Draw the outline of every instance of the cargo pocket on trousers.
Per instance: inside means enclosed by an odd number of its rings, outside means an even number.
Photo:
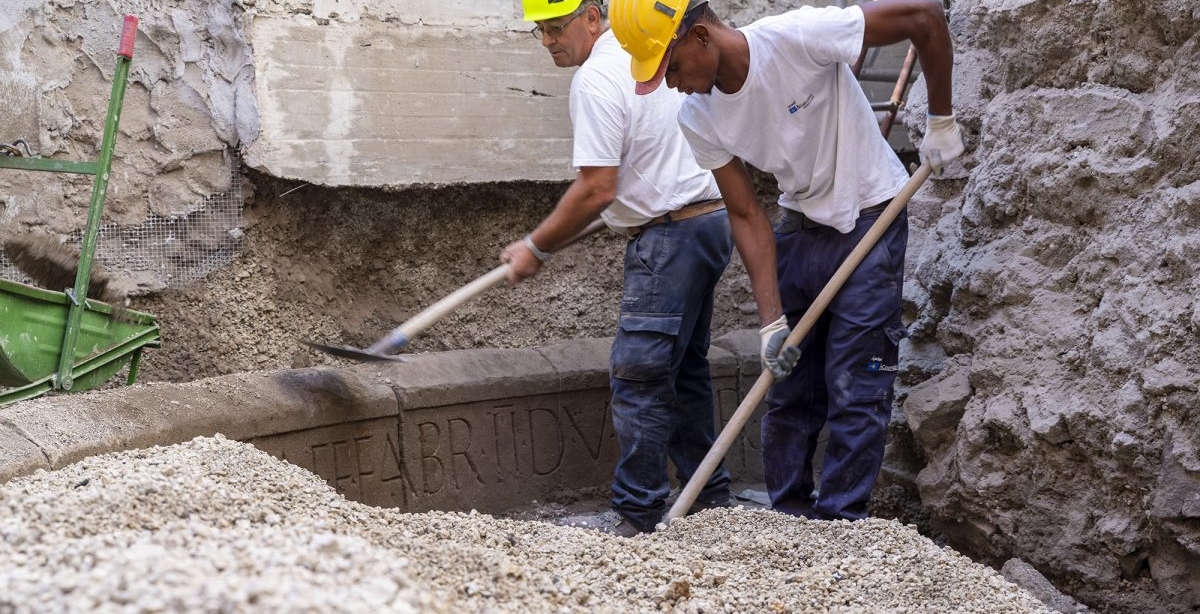
[[[864,336],[858,364],[853,367],[854,389],[852,393],[852,403],[872,403],[892,399],[895,378],[898,372],[898,348],[900,341],[908,336],[907,329],[897,320],[873,330]]]
[[[612,373],[614,377],[632,381],[652,381],[667,377],[670,372],[676,343],[681,325],[682,314],[621,313],[619,331],[612,350]]]

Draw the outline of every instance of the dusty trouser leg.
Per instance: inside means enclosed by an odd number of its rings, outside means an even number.
[[[829,396],[828,422],[830,430],[822,471],[819,497],[813,507],[813,517],[829,519],[859,519],[866,516],[871,492],[881,466],[893,398],[893,386],[898,367],[898,344],[905,334],[900,318],[904,260],[907,235],[907,217],[901,215],[848,281],[830,307],[831,318],[826,344],[825,378]],[[861,218],[853,235],[859,235],[875,220]]]
[[[828,317],[822,317],[801,343],[802,355],[791,375],[771,388],[767,398],[767,410],[761,425],[765,482],[774,510],[795,515],[810,515],[813,498],[813,457],[819,434],[826,420],[826,396],[824,382],[824,341],[828,328]],[[778,279],[782,304],[790,326],[794,326],[808,308],[819,290],[810,278],[819,275],[821,269],[814,266],[812,251],[820,235],[801,230],[785,230],[776,233]]]
[[[683,466],[693,465],[691,450],[698,449],[701,458],[712,440],[712,384],[706,379],[707,394],[699,394],[695,380],[702,370],[690,361],[681,397],[677,382],[699,321],[709,319],[712,289],[727,263],[731,247],[727,219],[723,211],[687,220],[650,227],[626,246],[625,289],[621,304],[620,325],[613,346],[611,362],[612,414],[621,454],[614,472],[612,508],[642,531],[652,530],[662,516],[669,487],[666,462],[670,454]],[[703,444],[691,440],[705,429],[676,430],[693,416],[705,415],[709,427]],[[727,475],[722,468],[709,484],[728,483]]]
[[[721,239],[728,236],[726,215],[722,213],[706,219],[695,231],[715,235],[704,243],[710,247],[698,255],[704,266],[693,267],[689,283],[692,297],[690,301],[696,305],[694,322],[686,330],[689,338],[676,377],[676,393],[677,407],[675,423],[668,454],[676,467],[679,482],[686,485],[715,440],[715,403],[708,358],[711,336],[711,323],[714,289],[729,259],[731,248],[729,241],[722,243]],[[730,477],[723,464],[714,472],[697,498],[696,503],[702,505],[720,505],[728,502]]]
[[[823,316],[802,344],[804,352],[789,378],[773,386],[767,398],[767,410],[761,425],[763,445],[765,481],[773,510],[794,515],[809,515],[814,501],[812,495],[816,487],[813,476],[813,460],[820,432],[826,420],[827,402],[824,380],[824,343],[812,343],[813,339],[824,340],[828,327],[828,318]],[[794,326],[799,317],[789,315],[789,325]]]

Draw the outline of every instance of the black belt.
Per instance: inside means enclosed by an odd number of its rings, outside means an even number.
[[[802,229],[807,230],[821,228],[832,228],[832,227],[812,220],[800,212],[789,209],[783,208],[784,215],[777,226],[777,232],[784,233],[794,232]],[[867,208],[861,209],[859,213],[860,218],[864,216],[878,214],[885,210],[891,202],[890,198],[889,200]]]

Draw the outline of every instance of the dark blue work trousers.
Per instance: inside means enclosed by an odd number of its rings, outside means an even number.
[[[791,375],[774,386],[768,396],[768,408],[762,423],[763,453],[766,482],[773,507],[778,511],[818,519],[859,519],[866,516],[869,498],[882,462],[898,360],[898,343],[907,334],[901,322],[901,301],[908,226],[906,213],[902,213],[863,261],[801,344],[802,356]],[[794,327],[829,279],[878,217],[880,212],[863,214],[848,235],[827,226],[778,228],[776,233],[779,289],[789,325]],[[813,456],[821,429],[827,423],[830,431],[818,487],[813,481]]]
[[[684,220],[651,226],[627,243],[624,268],[624,293],[620,306],[619,327],[611,353],[612,416],[621,454],[615,469],[611,503],[613,509],[642,531],[651,531],[662,517],[669,489],[668,458],[675,464],[681,484],[687,482],[714,441],[714,402],[708,360],[714,288],[730,260],[732,245],[727,213],[722,210]],[[729,475],[723,466],[713,474],[697,501],[701,503],[723,503],[729,499]]]

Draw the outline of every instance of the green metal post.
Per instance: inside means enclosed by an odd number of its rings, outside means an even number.
[[[139,373],[140,366],[143,350],[140,348],[134,352],[131,359],[127,381],[127,385],[131,386],[135,384]]]
[[[69,392],[73,385],[72,367],[79,334],[80,323],[85,306],[97,237],[105,200],[115,143],[133,51],[133,37],[136,32],[137,18],[127,15],[116,66],[101,146],[100,157],[94,181],[87,224],[82,243],[80,260],[72,296],[69,290],[68,295],[71,300],[66,329],[59,361],[56,388]]]

